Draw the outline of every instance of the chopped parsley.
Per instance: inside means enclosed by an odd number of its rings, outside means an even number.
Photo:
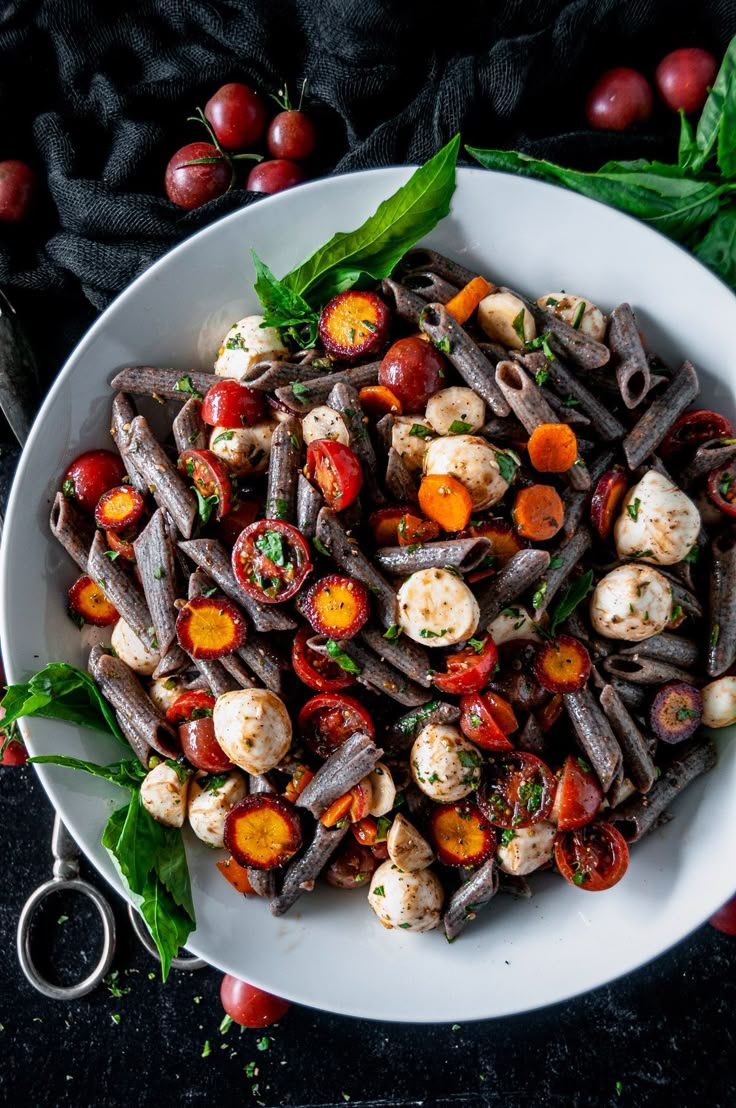
[[[198,400],[203,400],[203,395],[194,387],[191,376],[185,375],[177,380],[174,386],[174,391],[176,391],[190,394],[194,398]]]
[[[640,498],[636,497],[633,502],[627,505],[627,510],[628,514],[633,521],[637,521],[641,502]]]
[[[375,887],[372,891],[374,895],[379,896],[385,896],[385,891],[384,886],[380,885]]]
[[[413,423],[409,431],[409,435],[425,439],[432,436],[432,432],[430,428],[418,423]]]
[[[514,330],[522,344],[526,343],[525,334],[525,308],[522,308],[514,319],[512,325]]]
[[[440,340],[433,340],[433,345],[444,354],[449,355],[451,352],[451,344],[449,336],[445,334]]]
[[[256,1041],[256,1046],[259,1051],[264,1051],[269,1049],[271,1039],[267,1036],[264,1036]]]
[[[535,377],[536,384],[540,387],[545,384],[549,377],[549,371],[546,367],[542,367],[536,372]]]
[[[380,816],[377,821],[376,838],[379,841],[385,840],[392,823],[392,821],[385,816]]]
[[[579,328],[586,310],[587,305],[585,301],[581,301],[578,305],[573,318],[571,326],[577,331]]]
[[[470,713],[468,719],[469,724],[472,729],[478,729],[482,724],[482,719],[478,714],[474,713]]]
[[[686,562],[693,564],[697,563],[699,558],[700,548],[696,543],[690,550],[683,560]]]
[[[328,639],[325,645],[328,656],[335,662],[346,672],[357,675],[362,672],[361,667],[345,652],[341,648],[338,642],[332,639]]]
[[[203,1047],[201,1055],[202,1058],[206,1058],[210,1056],[211,1052],[211,1048],[210,1041],[206,1040]]]
[[[62,485],[62,492],[65,497],[71,499],[75,499],[75,488],[73,478],[66,478]]]
[[[309,396],[309,391],[302,382],[296,381],[291,384],[291,389],[294,396],[300,403],[305,403]]]
[[[518,462],[518,458],[510,451],[499,451],[494,451],[501,478],[509,485],[513,482]]]
[[[718,487],[719,492],[721,496],[727,499],[729,490],[734,480],[734,475],[725,470],[720,476]]]
[[[506,846],[510,844],[517,836],[517,832],[512,829],[508,828],[503,830],[501,836],[501,845]]]
[[[478,639],[472,638],[468,640],[468,645],[478,654],[482,653],[486,645],[487,639]]]
[[[164,567],[159,565],[153,572],[153,577],[157,580],[162,580],[165,576],[165,572]]]
[[[557,555],[553,555],[550,560],[549,564],[549,568],[552,569],[559,568],[563,563],[561,556]]]
[[[699,718],[700,713],[694,710],[682,706],[676,713],[676,718],[678,722],[683,722],[688,719]]]
[[[715,623],[713,626],[710,637],[710,646],[716,646],[719,640],[720,633],[720,629],[719,624]]]
[[[518,787],[518,796],[530,813],[537,811],[540,807],[542,802],[543,790],[542,786],[536,783],[530,782],[525,782]]]
[[[212,597],[217,591],[217,585],[212,586],[201,590],[201,595],[208,598]]]
[[[541,607],[548,588],[548,584],[545,578],[543,579],[533,596],[532,603],[535,610]]]
[[[457,753],[461,765],[466,768],[476,768],[482,764],[482,760],[479,754],[473,750],[471,751],[460,749]]]
[[[330,554],[329,550],[319,538],[315,536],[312,541],[314,547],[318,552],[324,556],[329,556]]]
[[[273,518],[280,520],[286,520],[288,513],[288,505],[285,500],[278,498],[274,498],[271,507],[273,514]]]
[[[225,430],[215,437],[212,441],[212,446],[222,441],[230,441],[234,436],[234,430]]]
[[[220,1033],[224,1035],[228,1032],[234,1021],[232,1017],[228,1015],[225,1015],[222,1020],[219,1029]]]
[[[422,628],[419,633],[422,638],[427,639],[441,637],[446,634],[448,629],[443,629],[439,632],[435,632],[427,628]]]
[[[450,425],[448,431],[449,434],[469,434],[472,430],[472,425],[462,420],[453,420]]]
[[[107,556],[112,561],[116,560],[120,555],[120,550],[110,550],[110,549],[103,552],[103,556]]]
[[[573,407],[579,404],[579,400],[569,394],[565,399],[561,401],[562,406],[567,407]]]
[[[548,361],[552,362],[557,359],[549,344],[549,340],[551,332],[547,331],[541,335],[525,343],[526,348],[531,351],[541,349]]]
[[[283,537],[278,531],[272,530],[265,531],[256,538],[254,545],[258,550],[276,566],[281,568],[285,567],[287,563]]]
[[[393,624],[384,632],[383,637],[389,641],[396,641],[402,633],[402,629],[400,625],[396,624]]]
[[[191,486],[196,495],[197,499],[197,504],[199,517],[203,525],[208,523],[213,512],[220,503],[220,498],[216,493],[206,497],[205,498],[195,484]]]

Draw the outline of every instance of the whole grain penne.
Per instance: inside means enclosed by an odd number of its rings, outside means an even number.
[[[362,552],[356,540],[349,537],[336,513],[325,506],[318,515],[316,535],[340,570],[364,584],[375,596],[378,615],[386,629],[396,623],[396,592],[375,568]]]
[[[592,536],[590,530],[586,527],[581,527],[578,531],[565,541],[552,552],[550,560],[550,565],[543,579],[545,587],[540,598],[540,604],[535,609],[535,613],[540,614],[545,612],[561,587],[568,579],[573,569],[592,546]]]
[[[367,420],[359,399],[358,391],[351,385],[345,382],[340,382],[334,386],[328,397],[328,406],[340,412],[347,427],[350,441],[350,446],[360,462],[363,475],[363,486],[374,505],[380,507],[386,504],[386,498],[378,480],[378,466],[374,448],[367,429]]]
[[[358,389],[378,383],[379,361],[342,370],[305,381],[297,381],[290,385],[276,389],[275,394],[277,399],[289,410],[298,415],[304,415],[318,405],[325,403],[334,386],[342,382],[348,382]]]
[[[313,541],[316,534],[317,522],[319,512],[324,505],[324,500],[320,490],[314,487],[301,471],[297,476],[296,509],[296,527],[309,542]]]
[[[610,724],[589,689],[585,687],[577,691],[563,694],[563,702],[581,747],[599,778],[603,791],[607,793],[622,768],[622,751]]]
[[[736,439],[714,439],[699,445],[692,459],[680,473],[678,479],[679,486],[684,489],[688,489],[698,480],[720,466],[725,466],[736,456]]]
[[[447,357],[464,381],[487,403],[494,415],[503,417],[509,415],[510,409],[508,403],[496,383],[493,365],[481,351],[461,325],[452,317],[443,304],[428,303],[421,314],[419,326],[435,345],[440,346]]]
[[[208,438],[206,426],[202,417],[202,402],[192,396],[182,407],[172,423],[172,431],[178,454],[188,449],[206,449],[208,444]]]
[[[658,396],[629,432],[623,441],[623,448],[629,467],[635,469],[656,450],[675,421],[695,398],[699,390],[697,373],[689,361],[685,361],[663,393]]]
[[[125,621],[149,650],[155,650],[155,633],[152,618],[144,593],[132,576],[120,563],[120,559],[111,559],[106,556],[107,547],[101,532],[97,531],[94,536],[88,555],[87,572],[100,586],[107,597]]]
[[[490,858],[476,869],[465,883],[460,886],[451,896],[443,915],[443,923],[447,939],[452,942],[475,917],[478,911],[486,906],[496,894],[499,888],[498,872],[494,858]]]
[[[725,534],[714,540],[711,547],[712,557],[711,564],[709,618],[710,627],[707,656],[707,674],[712,677],[720,677],[736,661],[736,544],[732,535]]]
[[[297,807],[305,809],[317,819],[336,800],[349,790],[372,771],[383,753],[366,732],[356,731],[329,756],[319,768],[295,801]]]
[[[645,712],[650,698],[650,692],[645,685],[637,685],[623,678],[610,676],[608,683],[601,679],[600,688],[605,687],[606,683],[610,684],[622,701],[631,712],[641,714]]]
[[[413,271],[403,277],[402,284],[418,295],[425,302],[433,302],[445,304],[457,294],[459,287],[444,278],[437,273],[430,270]]]
[[[384,740],[392,750],[397,751],[407,749],[412,746],[417,736],[422,729],[430,724],[454,724],[460,719],[460,710],[458,706],[445,702],[433,699],[394,720],[387,725]]]
[[[236,581],[231,566],[231,559],[220,543],[212,539],[198,539],[179,543],[179,548],[211,577],[226,595],[244,608],[257,631],[264,632],[276,630],[292,630],[296,628],[296,623],[288,614],[275,605],[268,605],[255,600],[240,587]]]
[[[492,577],[482,583],[476,594],[480,610],[479,628],[484,629],[507,607],[524,592],[539,581],[548,569],[550,561],[550,553],[540,549],[529,549],[519,551]]]
[[[182,671],[191,665],[191,659],[182,649],[177,642],[173,642],[166,654],[161,658],[152,675],[153,679],[163,678],[167,678]]]
[[[537,329],[541,333],[549,332],[549,344],[556,355],[566,356],[578,366],[587,371],[596,369],[607,364],[611,356],[608,347],[569,325],[554,313],[541,308],[535,303],[531,303],[521,297],[534,319]]]
[[[627,647],[621,648],[618,653],[637,658],[652,658],[657,659],[690,669],[695,668],[705,653],[696,641],[664,632]]]
[[[297,483],[302,447],[302,433],[301,422],[292,415],[278,424],[272,435],[270,461],[267,477],[267,485],[265,511],[265,518],[294,522],[296,518],[296,505]]]
[[[563,400],[576,400],[578,409],[584,413],[602,441],[618,441],[624,437],[626,430],[623,425],[603,402],[598,399],[564,364],[560,358],[550,361],[541,350],[524,355],[524,363],[533,377],[545,375],[545,378]]]
[[[287,362],[270,359],[266,359],[257,363],[252,369],[253,376],[248,376],[241,381],[249,388],[261,391],[272,391],[277,388],[289,385],[296,380],[305,381],[320,377],[325,374],[327,363],[322,356],[315,365],[312,361],[292,362]]]
[[[147,420],[141,416],[136,416],[131,426],[131,437],[128,450],[134,466],[144,479],[158,506],[170,514],[181,534],[186,538],[190,538],[197,513],[197,502],[193,493],[152,432]]]
[[[394,280],[387,278],[381,282],[381,291],[382,297],[397,317],[417,327],[420,315],[425,305],[425,301],[414,292]]]
[[[477,434],[487,438],[493,442],[503,445],[516,445],[526,442],[528,435],[519,421],[512,417],[490,417],[479,430]]]
[[[525,877],[521,876],[506,874],[502,871],[498,871],[499,886],[498,889],[499,894],[504,894],[513,896],[522,899],[528,899],[533,895],[528,881]]]
[[[251,632],[238,652],[240,656],[253,673],[260,679],[267,688],[280,695],[283,691],[284,677],[290,670],[290,663],[278,653],[269,638],[256,632]]]
[[[605,685],[600,694],[600,704],[621,747],[625,771],[636,788],[642,793],[649,792],[656,778],[657,771],[647,742],[623,701],[611,685]]]
[[[612,360],[620,393],[627,408],[635,408],[643,401],[651,387],[649,362],[643,346],[631,306],[627,303],[622,303],[611,312],[607,338]]]
[[[52,507],[50,518],[50,528],[52,533],[83,572],[87,573],[89,549],[94,535],[92,527],[78,514],[67,497],[61,492],[57,492]]]
[[[134,542],[136,560],[146,601],[151,616],[160,655],[165,656],[176,639],[176,626],[177,612],[174,606],[176,598],[176,568],[173,548],[166,527],[162,510],[158,508]]]
[[[133,431],[132,424],[138,413],[130,397],[122,392],[118,392],[113,399],[112,410],[111,435],[117,447],[131,483],[138,491],[145,494],[148,490],[146,480],[135,467],[133,458],[130,452]]]
[[[163,400],[177,400],[184,403],[192,397],[201,400],[212,386],[222,380],[220,376],[195,370],[182,370],[144,366],[134,366],[121,369],[111,381],[111,388],[135,395],[147,396]]]
[[[683,668],[663,660],[639,655],[611,654],[602,662],[602,668],[611,675],[623,678],[635,684],[654,686],[670,681],[683,681],[696,686],[704,684],[704,679]]]
[[[391,497],[399,503],[418,504],[418,487],[416,479],[405,463],[398,451],[391,446],[388,451],[388,456],[386,468],[385,485]]]
[[[239,653],[235,653],[222,657],[219,661],[225,671],[232,677],[239,687],[245,689],[257,687],[258,683],[254,679],[248,670]]]
[[[560,398],[554,392],[548,391],[546,395],[546,399],[550,407],[554,411],[557,422],[565,423],[574,427],[576,431],[591,427],[591,421],[574,403],[574,398]]]
[[[292,907],[304,892],[311,892],[318,877],[334,852],[350,830],[350,823],[328,829],[318,822],[315,826],[313,839],[305,851],[287,866],[280,894],[274,898],[269,905],[271,913],[276,916],[282,915]]]
[[[341,640],[339,649],[355,663],[359,670],[355,679],[370,690],[384,693],[392,699],[407,707],[413,707],[423,704],[426,700],[426,690],[382,659],[369,647],[353,638],[349,640]],[[321,653],[328,653],[325,638],[321,636],[315,636],[307,641],[311,647]]]
[[[434,250],[420,246],[412,249],[406,253],[399,264],[399,268],[402,274],[428,271],[436,274],[460,288],[469,283],[478,274],[459,263]]]
[[[136,676],[121,659],[106,652],[102,647],[96,646],[91,651],[88,664],[93,677],[100,690],[119,715],[124,716],[130,726],[147,745],[165,757],[177,758],[179,751],[177,737],[174,730],[144,690]]]
[[[423,569],[450,567],[464,573],[472,572],[492,550],[492,544],[488,538],[479,537],[464,539],[451,539],[419,545],[416,550],[409,547],[383,547],[376,550],[373,559],[378,568],[389,574],[408,575]]]
[[[122,732],[136,756],[144,767],[148,770],[152,749],[150,746],[137,731],[127,716],[115,710],[115,717]]]
[[[405,674],[419,684],[427,688],[431,686],[431,666],[428,653],[421,645],[403,637],[399,639],[387,639],[381,630],[367,623],[358,633],[357,638],[378,656],[380,660],[386,662],[395,669]]]

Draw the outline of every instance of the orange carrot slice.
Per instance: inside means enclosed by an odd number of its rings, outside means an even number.
[[[128,485],[122,485],[113,488],[104,493],[98,502],[95,509],[95,521],[100,528],[110,531],[122,531],[134,525],[142,516],[145,506],[142,496],[136,489]]]
[[[176,625],[177,638],[184,650],[194,658],[213,660],[233,653],[244,643],[246,636],[246,623],[238,609],[231,601],[221,598],[200,596],[192,599],[180,610]]]
[[[363,584],[345,575],[332,574],[314,583],[309,589],[304,600],[304,613],[316,632],[334,639],[346,639],[354,636],[366,622],[370,613],[370,608],[368,591]]]
[[[535,428],[528,441],[528,451],[531,464],[539,472],[562,473],[570,469],[576,462],[578,455],[577,437],[571,427],[563,423],[543,423]]]
[[[325,306],[320,316],[318,328],[321,341],[328,354],[344,360],[352,361],[358,358],[377,354],[387,343],[391,315],[387,306],[375,293],[351,290],[336,294]]]
[[[379,509],[370,515],[368,522],[376,546],[398,546],[398,527],[402,517],[407,513],[407,508],[399,506]]]
[[[446,304],[446,309],[460,325],[467,321],[483,299],[490,293],[494,286],[481,276],[476,276],[470,281],[453,297]]]
[[[402,517],[398,526],[398,540],[400,546],[410,546],[435,540],[439,534],[439,526],[435,521],[423,519],[408,511]]]
[[[537,653],[534,663],[534,673],[542,687],[556,694],[562,694],[576,691],[584,686],[591,672],[591,661],[589,653],[583,644],[572,636],[560,635],[544,644]]]
[[[327,827],[334,827],[340,820],[348,818],[352,824],[361,821],[367,816],[372,798],[372,791],[367,781],[361,781],[327,808],[320,818],[320,822]]]
[[[430,829],[436,847],[439,861],[447,865],[456,866],[475,866],[490,856],[495,849],[496,841],[494,830],[477,805],[467,801],[460,801],[452,804],[437,805],[432,811],[430,818]]]
[[[359,399],[365,414],[372,418],[379,419],[388,413],[400,415],[403,413],[403,406],[398,396],[386,386],[379,385],[361,387],[359,394]]]
[[[73,584],[68,593],[70,609],[87,623],[96,626],[108,626],[117,622],[119,615],[116,609],[108,599],[98,584],[87,575],[83,575]]]
[[[232,856],[225,860],[217,861],[216,866],[225,879],[239,892],[246,895],[255,893],[247,873],[247,869],[240,865]]]
[[[486,520],[471,526],[470,531],[473,537],[485,537],[491,542],[491,551],[483,560],[477,569],[467,575],[467,582],[472,584],[491,576],[504,567],[513,556],[528,545],[519,536],[508,521],[497,519]]]
[[[283,796],[293,804],[304,789],[314,776],[314,772],[304,764],[299,763],[295,768],[291,779],[286,786]]]
[[[560,497],[552,486],[536,484],[520,490],[517,494],[512,512],[515,526],[519,534],[534,541],[544,541],[552,538],[562,527],[564,520],[564,506]]]
[[[430,519],[435,521],[445,531],[450,532],[462,530],[468,525],[472,512],[472,501],[470,493],[460,481],[450,475],[431,474],[423,477],[419,491],[419,504],[424,514]]]
[[[225,825],[224,844],[239,865],[265,870],[276,868],[290,859],[302,845],[302,833],[299,817],[293,806],[283,798],[266,794],[257,794],[244,797],[228,814]]]

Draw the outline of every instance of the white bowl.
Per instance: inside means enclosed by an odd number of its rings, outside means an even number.
[[[736,846],[736,745],[721,732],[719,766],[677,801],[674,821],[634,848],[626,879],[607,893],[591,894],[550,875],[533,878],[534,898],[525,902],[499,896],[451,947],[440,932],[413,934],[382,929],[362,895],[321,887],[282,919],[271,918],[266,903],[239,897],[217,872],[211,851],[192,841],[188,852],[199,926],[187,946],[214,966],[297,1002],[349,1015],[404,1021],[458,1021],[512,1014],[556,1002],[608,982],[654,958],[697,926],[734,892],[733,857]],[[136,280],[94,324],[61,372],[41,411],[19,465],[9,506],[0,563],[0,629],[9,681],[19,681],[51,659],[85,664],[79,635],[65,614],[66,591],[77,571],[47,530],[50,503],[66,465],[82,450],[109,445],[110,378],[127,363],[209,369],[220,340],[234,320],[257,309],[250,247],[281,276],[335,232],[356,227],[409,176],[410,169],[392,168],[315,181],[230,215],[179,245]],[[560,288],[580,294],[608,310],[623,299],[632,303],[648,342],[668,360],[690,358],[701,372],[704,403],[733,417],[735,301],[728,289],[684,251],[643,225],[607,207],[546,184],[476,169],[460,169],[452,213],[426,241],[488,277],[537,295]],[[109,811],[126,802],[125,792],[77,772],[44,765],[37,770],[51,800],[80,846],[108,881],[122,894],[121,882],[99,840]],[[120,756],[114,739],[54,722],[33,719],[21,725],[32,754],[59,752],[104,762]]]

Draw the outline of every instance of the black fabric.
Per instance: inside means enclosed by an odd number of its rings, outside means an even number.
[[[309,107],[319,127],[319,149],[310,168],[312,175],[424,160],[459,129],[470,144],[514,147],[583,167],[594,167],[610,156],[671,155],[678,122],[661,108],[643,131],[619,135],[585,130],[584,93],[599,72],[611,64],[633,64],[649,74],[667,49],[697,43],[720,53],[736,30],[736,4],[729,0],[471,0],[455,5],[413,0],[243,0],[233,3],[192,0],[0,0],[0,157],[24,157],[36,167],[45,185],[32,222],[19,229],[0,229],[0,280],[28,323],[47,381],[93,315],[165,250],[207,222],[255,199],[240,188],[195,212],[183,213],[164,198],[163,175],[167,160],[180,145],[207,135],[185,118],[224,81],[241,79],[266,92],[307,79]]]

